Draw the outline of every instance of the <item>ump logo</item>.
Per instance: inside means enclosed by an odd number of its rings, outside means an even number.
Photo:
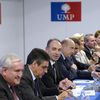
[[[66,4],[64,4],[60,7],[62,8],[60,9],[64,11],[64,13],[69,13],[67,12],[71,9],[70,5]]]
[[[81,2],[51,2],[51,21],[81,21]]]

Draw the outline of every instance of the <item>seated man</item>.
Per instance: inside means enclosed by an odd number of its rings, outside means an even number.
[[[98,54],[95,55],[94,51],[95,53],[95,48],[97,44],[96,41],[95,36],[94,38],[94,34],[86,34],[84,38],[85,43],[84,47],[85,46],[84,50],[89,60],[91,60],[91,63],[96,64],[100,63],[99,62],[97,58],[98,58]]]
[[[58,62],[57,64],[57,61],[59,58],[61,54],[62,45],[61,44],[59,40],[57,39],[51,39],[47,42],[46,51],[49,55],[50,57],[50,59],[48,69],[48,73],[45,74],[42,78],[43,83],[47,86],[46,87],[50,88],[55,87],[56,87],[60,90],[61,89],[65,90],[69,88],[69,87],[74,88],[75,86],[70,80],[69,81],[67,77],[68,76],[64,77],[61,70],[62,68],[59,64]],[[59,94],[59,91],[58,92]]]
[[[50,96],[43,97],[43,94],[47,94],[50,95],[49,94],[53,95],[53,93],[57,90],[54,88],[52,89],[46,88],[44,84],[42,83],[41,78],[45,73],[47,73],[48,66],[49,62],[50,59],[48,54],[43,50],[41,49],[36,48],[32,50],[29,54],[27,58],[27,63],[25,67],[21,81],[21,82],[17,87],[17,88],[19,92],[22,97],[23,100],[62,100],[66,98],[67,97],[69,97],[68,92],[69,94],[69,91],[65,91],[60,94],[57,96]]]
[[[72,73],[69,74],[69,79],[73,80],[74,79],[78,79],[76,78],[81,79],[93,79],[91,75],[91,72],[89,71],[78,70],[77,67],[77,66],[74,61],[74,59],[70,56],[74,53],[75,45],[75,44],[73,40],[66,38],[68,39],[63,40],[62,43],[62,54],[59,60],[57,61],[62,64],[63,67],[65,67],[64,71],[62,68],[63,75],[66,76],[64,77],[68,76],[66,72],[68,72],[68,70],[74,69],[75,70],[74,73],[76,73],[76,77],[75,74],[74,77]]]
[[[18,85],[20,82],[21,76],[22,78],[22,74],[24,67],[24,66],[21,60],[17,55],[13,54],[10,54],[3,56],[0,61],[0,100],[22,100],[18,93],[14,91],[16,90],[15,89],[14,86]]]

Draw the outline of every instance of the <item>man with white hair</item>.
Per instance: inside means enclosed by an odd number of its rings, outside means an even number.
[[[24,67],[22,62],[21,60],[17,55],[13,54],[8,54],[4,56],[3,56],[0,61],[0,100],[22,100],[19,95],[15,92],[14,86],[18,85],[20,83],[20,79],[21,79]]]

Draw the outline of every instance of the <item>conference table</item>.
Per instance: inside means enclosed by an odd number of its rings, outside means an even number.
[[[65,100],[100,100],[100,92],[96,92],[95,90],[90,90],[91,94],[90,92],[91,95],[87,96],[90,98],[82,99],[81,94],[82,96],[82,91],[84,87],[88,87],[89,85],[93,84],[94,80],[83,80],[80,79],[72,81],[76,84],[76,89],[74,89],[72,90],[74,97],[70,98],[66,98]]]

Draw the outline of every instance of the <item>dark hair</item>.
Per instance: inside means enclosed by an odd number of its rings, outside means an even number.
[[[57,41],[61,43],[62,42],[58,39],[55,38],[51,39],[48,40],[46,48],[48,48],[49,47],[51,42],[53,41]]]
[[[25,64],[31,64],[35,61],[38,61],[36,62],[40,65],[43,61],[49,61],[50,59],[49,55],[42,49],[36,48],[32,49],[32,50],[29,54],[27,58],[27,63]]]

